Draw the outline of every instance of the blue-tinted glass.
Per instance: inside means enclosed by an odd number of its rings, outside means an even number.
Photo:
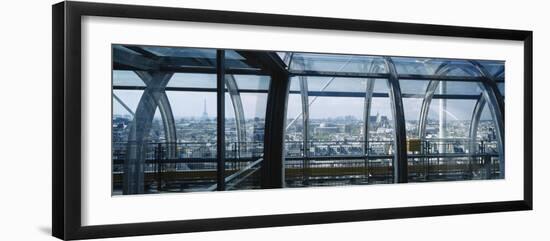
[[[462,95],[478,95],[482,92],[480,83],[476,82],[471,82],[451,81],[439,81],[438,87],[437,88],[435,92],[437,94],[451,94]]]
[[[216,75],[214,74],[187,73],[186,73],[175,73],[170,80],[167,85],[167,87],[195,88],[216,88]]]
[[[261,65],[254,59],[248,59],[246,58],[241,54],[237,51],[233,50],[226,50],[225,53],[225,61],[226,69],[257,69],[259,70]],[[260,54],[263,53],[259,51],[256,53]]]
[[[457,76],[469,76],[479,77],[480,73],[476,69],[471,62],[464,60],[452,60],[432,58],[423,58],[401,57],[392,57],[397,73],[401,75],[434,75]]]
[[[366,85],[365,84],[365,80],[354,78],[345,78],[323,77],[307,77],[308,89],[310,91],[334,91],[357,92],[365,92]]]
[[[428,75],[432,75],[436,73],[438,67],[441,65],[442,61],[436,59],[422,58],[413,58],[395,57],[391,57],[392,60],[396,68],[397,74],[405,74]]]
[[[113,47],[113,49],[119,50],[130,54],[137,55],[143,55],[140,53],[135,51],[130,49],[131,48],[128,48],[123,45],[114,44]]]
[[[265,75],[231,75],[235,80],[237,84],[239,90],[266,90],[266,92],[269,88],[270,82],[270,77]]]
[[[400,84],[401,92],[404,94],[413,94],[418,95],[422,97],[426,94],[426,89],[430,81],[422,80],[400,80]]]
[[[216,56],[216,50],[214,49],[187,48],[177,47],[166,47],[146,46],[140,47],[158,56],[165,57],[172,57],[193,58],[197,58],[215,60]]]
[[[501,95],[504,96],[505,94],[505,84],[503,83],[497,83],[498,90],[499,90]]]
[[[319,71],[328,72],[357,73],[386,73],[387,71],[383,57],[373,56],[347,55],[325,54],[295,53],[292,58],[290,67],[291,71],[294,70]]]
[[[426,134],[425,138],[438,138],[442,139],[449,138],[451,139],[456,138],[464,138],[469,136],[469,127],[474,107],[476,103],[475,99],[471,100],[451,99],[443,100],[445,99],[433,99],[430,105],[428,115],[428,124],[426,128]]]
[[[505,65],[504,61],[493,61],[481,60],[483,61],[478,61],[487,72],[492,76],[496,78],[497,77],[502,73],[504,73],[504,67]]]
[[[140,77],[136,75],[134,71],[128,71],[114,70],[113,73],[113,86],[145,86],[145,84],[141,79]]]

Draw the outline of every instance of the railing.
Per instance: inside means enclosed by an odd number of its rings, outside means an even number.
[[[122,182],[124,170],[124,162],[127,157],[127,151],[141,148],[145,156],[143,169],[146,189],[147,193],[162,192],[207,191],[216,185],[217,160],[216,156],[217,148],[216,143],[205,142],[157,143],[146,143],[141,145],[126,142],[124,143],[113,143],[113,190],[118,193],[122,188]],[[227,190],[259,188],[259,173],[263,152],[263,142],[228,142],[226,146],[226,154],[225,169]]]
[[[347,185],[362,184],[393,183],[393,141],[371,141],[367,143],[360,141],[312,141],[305,145],[300,141],[286,141],[285,146],[286,153],[284,166],[285,170],[285,182],[287,187]],[[148,143],[140,146],[145,154],[144,171],[146,192],[215,191],[217,166],[216,154],[217,148],[215,143],[193,143]],[[409,182],[480,179],[489,179],[498,177],[498,154],[495,141],[473,141],[466,139],[426,139],[420,141],[420,147],[416,150],[409,150],[408,157]],[[225,174],[226,190],[260,188],[260,170],[263,160],[263,142],[226,142]],[[127,157],[127,149],[137,148],[136,144],[128,143],[113,143],[113,188],[115,192],[122,189],[124,162]]]

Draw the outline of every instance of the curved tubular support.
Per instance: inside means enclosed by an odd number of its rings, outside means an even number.
[[[147,150],[147,144],[152,123],[156,109],[158,106],[163,116],[163,120],[167,141],[176,141],[167,138],[175,137],[175,129],[173,117],[169,103],[164,90],[173,73],[155,72],[150,73],[137,71],[136,74],[145,82],[147,86],[143,93],[135,113],[134,119],[130,126],[130,131],[128,139],[127,155],[124,165],[124,173],[123,194],[138,194],[144,192],[144,167]]]
[[[363,146],[364,155],[368,155],[369,143],[369,124],[371,108],[372,100],[372,95],[374,87],[375,79],[366,79],[366,86],[364,104],[364,127],[363,125],[364,131],[363,135],[364,141],[364,148]]]
[[[404,114],[404,110],[398,76],[395,65],[390,57],[385,57],[386,64],[388,68],[390,75],[388,82],[389,91],[391,100],[395,131],[394,144],[395,148],[394,153],[395,157],[393,166],[394,170],[394,183],[404,183],[408,182],[408,165],[406,143],[406,131]]]
[[[469,135],[471,143],[470,142],[469,148],[469,152],[472,156],[477,151],[475,146],[475,142],[477,137],[477,130],[479,125],[479,121],[483,110],[486,104],[486,100],[483,95],[480,95],[474,107],[474,108],[471,119],[470,126]]]
[[[237,132],[237,141],[238,145],[236,158],[240,157],[241,151],[246,148],[246,122],[241,98],[236,81],[233,75],[226,75],[225,80],[226,80],[225,84],[230,95],[231,100],[233,107],[235,116]]]
[[[162,119],[164,132],[167,145],[167,157],[171,159],[176,157],[176,148],[177,136],[176,132],[175,121],[171,107],[170,102],[164,90],[164,88],[173,75],[172,73],[168,74],[166,84],[159,91],[159,95],[157,101],[157,105]],[[160,81],[154,78],[165,78],[162,76],[156,77],[147,72],[136,71],[136,73],[144,82],[147,85],[153,84],[154,81]]]
[[[303,134],[304,148],[304,156],[308,157],[307,151],[309,136],[309,123],[308,125],[309,119],[309,102],[308,88],[307,77],[303,76],[299,76],[300,92],[301,96],[302,110],[303,114],[302,118],[303,122],[303,131],[302,136]]]
[[[309,112],[309,106],[308,85],[306,76],[299,76],[300,92],[301,96],[302,110],[303,116],[302,114],[303,129],[302,133],[303,137],[303,164],[304,176],[303,174],[304,182],[307,184],[309,176],[306,170],[309,170]]]
[[[430,80],[428,85],[426,91],[421,108],[418,127],[419,133],[419,138],[421,139],[425,138],[426,131],[427,119],[429,112],[429,108],[434,95],[440,81]],[[450,69],[448,60],[439,65],[438,67],[436,71],[435,70],[435,75],[441,75],[447,73]]]
[[[504,130],[505,126],[504,117],[504,101],[499,91],[495,81],[485,68],[477,61],[470,61],[484,77],[482,83],[480,83],[480,86],[483,91],[483,95],[486,99],[496,126],[497,131],[497,135],[499,154],[499,178],[505,178],[505,153],[504,149],[505,143],[505,135]]]
[[[430,81],[427,87],[426,91],[421,108],[419,120],[419,124],[418,128],[419,132],[418,134],[420,139],[424,139],[426,132],[427,119],[429,112],[429,108],[434,95],[436,90],[439,85],[439,81],[430,80]]]
[[[426,131],[425,133],[427,123],[427,119],[429,112],[429,108],[434,95],[440,81],[434,80],[430,80],[423,101],[420,114],[418,127],[419,133],[419,138],[422,139],[425,137]],[[446,75],[447,73],[455,68],[459,68],[469,73],[473,74],[474,71],[462,67],[458,67],[454,66],[447,61],[445,61],[439,66],[435,72],[435,75]]]
[[[468,146],[469,155],[471,160],[474,160],[474,155],[476,154],[477,150],[476,146],[477,132],[481,115],[486,104],[486,100],[484,96],[480,95],[474,107],[472,114],[470,125],[469,136],[470,142]],[[487,172],[486,174],[488,178],[490,175],[490,163],[485,163],[486,168]],[[470,166],[469,171],[471,172],[473,171],[471,165]]]
[[[375,79],[370,78],[366,80],[366,86],[364,104],[364,127],[363,125],[364,131],[363,135],[364,141],[363,154],[368,156],[369,142],[369,121],[371,109],[373,92],[374,90]],[[381,63],[377,63],[373,60],[368,68],[365,66],[364,68],[366,72],[371,73],[375,73],[380,69],[380,65],[374,65]],[[385,64],[383,61],[381,64]]]
[[[309,90],[307,76],[298,76],[301,100],[302,116],[302,134],[303,144],[302,142],[303,150],[303,161],[302,165],[303,175],[303,181],[306,186],[309,178],[307,171],[309,168],[309,107],[310,106],[309,99],[309,93],[308,95]],[[301,70],[307,69],[305,67],[306,62],[302,59],[295,60],[295,61]]]

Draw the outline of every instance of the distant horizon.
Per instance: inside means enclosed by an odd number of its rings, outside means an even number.
[[[311,120],[324,120],[345,119],[351,117],[349,116],[336,116],[336,117],[314,118],[308,118]],[[203,116],[174,116],[175,121],[176,120],[181,119],[203,119]],[[113,118],[118,117],[133,116],[130,114],[113,114]],[[448,122],[457,121],[472,121],[469,119],[447,119]],[[257,118],[261,120],[265,120],[265,118],[261,117],[255,117],[253,118],[245,118],[245,120],[253,120]],[[364,118],[358,118],[354,117],[356,121],[362,122]],[[152,119],[157,120],[162,120],[162,118],[158,116],[156,116]],[[215,116],[208,116],[208,120],[214,119],[217,117]],[[418,120],[406,120],[406,122],[418,122]],[[493,119],[479,119],[482,121],[490,121]],[[235,117],[226,117],[226,119],[235,119]],[[433,118],[432,118],[428,118],[428,120],[438,120]],[[287,120],[293,120],[293,118],[287,118]],[[371,115],[371,117],[375,117],[377,115]],[[382,115],[380,116],[384,116],[386,115]]]

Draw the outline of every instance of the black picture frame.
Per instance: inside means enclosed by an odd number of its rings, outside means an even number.
[[[52,174],[53,178],[52,215],[53,236],[64,240],[96,238],[207,231],[299,225],[421,217],[510,211],[533,210],[532,176],[532,84],[533,48],[531,31],[482,28],[375,21],[238,12],[111,4],[83,2],[60,2],[52,6],[53,42],[52,47],[53,79]],[[81,226],[81,137],[81,48],[81,20],[82,16],[95,16],[184,21],[306,28],[436,36],[444,36],[523,41],[524,45],[524,164],[524,192],[523,199],[497,202],[471,203],[448,205],[357,210],[276,215],[272,215],[155,222],[141,222],[136,219],[136,223],[92,226]],[[278,112],[285,111],[276,109],[271,111]]]

